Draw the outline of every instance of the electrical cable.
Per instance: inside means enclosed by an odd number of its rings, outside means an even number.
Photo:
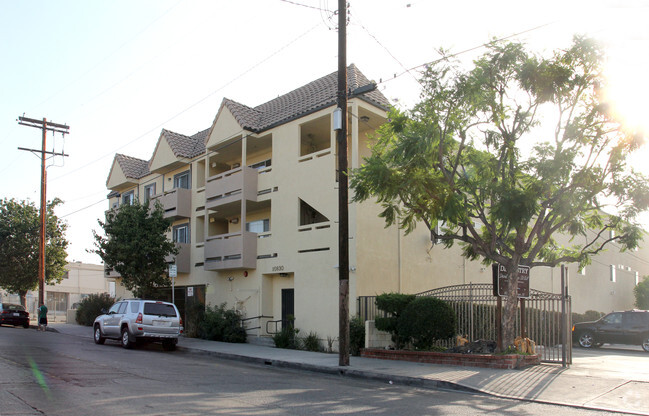
[[[541,25],[519,32],[503,37],[494,39],[491,41],[481,44],[477,46],[466,49],[459,52],[443,56],[443,57],[435,60],[424,63],[408,69],[400,73],[396,74],[391,78],[387,78],[386,80],[382,80],[377,84],[384,84],[414,70],[431,65],[433,65],[447,59],[455,57],[460,55],[466,53],[482,48],[486,47],[494,42],[498,42],[509,39],[513,37],[519,36],[526,33],[531,32],[556,23],[557,22],[552,22]]]
[[[215,94],[238,80],[290,46],[320,26],[320,22],[269,55],[232,79],[176,114],[153,127],[134,139],[115,149],[109,153],[103,155],[75,169],[54,178],[50,179],[50,181],[55,181],[89,166],[107,157],[112,156],[118,151],[144,138],[149,134],[165,125],[178,117],[211,97]]]

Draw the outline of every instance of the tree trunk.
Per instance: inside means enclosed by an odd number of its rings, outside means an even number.
[[[507,348],[513,344],[516,336],[516,328],[515,323],[518,310],[518,298],[517,294],[518,278],[518,267],[513,268],[508,268],[508,282],[507,295],[504,300],[503,305],[503,310],[501,319],[502,327],[503,348]]]
[[[23,307],[27,308],[26,299],[27,291],[19,291],[18,294],[19,294],[20,302]]]

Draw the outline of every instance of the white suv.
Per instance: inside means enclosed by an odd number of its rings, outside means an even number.
[[[162,342],[163,349],[170,351],[175,349],[179,336],[183,331],[183,323],[177,308],[173,303],[152,300],[134,299],[126,299],[115,303],[108,311],[102,310],[103,314],[96,318],[93,325],[95,343],[103,344],[107,338],[119,340],[124,348],[132,348],[137,341],[150,342]]]

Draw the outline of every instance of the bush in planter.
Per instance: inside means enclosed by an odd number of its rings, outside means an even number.
[[[414,347],[419,350],[430,350],[436,340],[448,339],[454,335],[456,330],[456,319],[454,311],[450,305],[444,301],[433,297],[418,297],[408,304],[400,315],[397,326],[399,335],[405,339],[411,342]]]
[[[350,320],[350,343],[349,341],[350,349],[350,353],[355,356],[360,356],[360,350],[365,347],[365,323],[358,315]]]
[[[387,293],[376,296],[376,302],[377,308],[386,314],[382,317],[377,316],[375,319],[376,329],[387,332],[392,335],[392,340],[395,344],[395,348],[400,349],[404,347],[407,342],[407,337],[403,337],[399,332],[398,323],[400,316],[409,303],[413,301],[417,296],[411,295],[395,293]]]
[[[102,314],[101,309],[108,309],[117,301],[107,293],[103,293],[101,294],[91,294],[80,301],[76,311],[75,319],[78,324],[88,326],[92,326],[96,317]]]

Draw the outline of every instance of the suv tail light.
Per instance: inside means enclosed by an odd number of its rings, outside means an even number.
[[[136,323],[142,324],[141,323],[143,322],[143,318],[142,313],[139,313],[135,322]]]

